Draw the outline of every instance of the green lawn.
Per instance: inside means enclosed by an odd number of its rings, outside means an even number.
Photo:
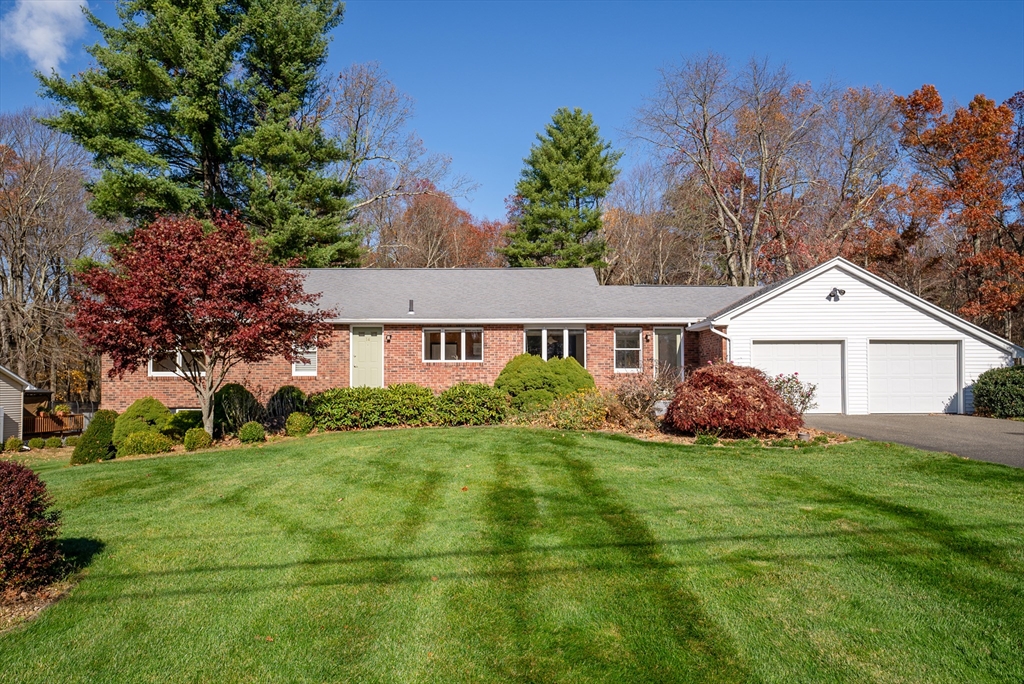
[[[0,682],[447,682],[474,681],[954,682],[1024,682],[1024,471],[866,441],[806,450],[700,447],[645,443],[617,436],[493,428],[409,430],[335,434],[247,449],[70,467],[51,461],[36,462],[65,516],[64,534],[78,551],[97,551],[75,591],[35,621],[0,638]]]

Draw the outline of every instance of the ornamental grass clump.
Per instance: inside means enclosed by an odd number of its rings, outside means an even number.
[[[72,465],[91,463],[114,458],[117,449],[113,444],[113,434],[118,413],[111,410],[100,410],[95,413],[83,435],[76,445],[70,461]]]
[[[52,500],[44,484],[30,468],[12,461],[0,461],[0,593],[11,590],[32,588],[55,580],[63,563],[57,540],[60,526],[60,512],[51,508]]]
[[[764,373],[757,369],[728,363],[720,363],[699,369],[690,374],[677,388],[666,415],[666,423],[681,432],[689,434],[712,433],[728,438],[741,438],[758,435],[765,435],[794,430],[804,424],[800,416],[770,385]]]

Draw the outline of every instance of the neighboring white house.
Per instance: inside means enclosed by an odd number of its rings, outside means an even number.
[[[895,286],[848,261],[838,257],[794,277],[764,288],[691,326],[687,330],[723,329],[728,340],[729,356],[734,363],[758,367],[770,375],[797,372],[802,380],[817,384],[818,413],[969,413],[973,411],[972,383],[989,368],[1011,365],[1024,356],[1023,349]]]
[[[23,412],[24,392],[34,388],[30,383],[6,368],[0,366],[0,442],[12,437],[23,437]]]

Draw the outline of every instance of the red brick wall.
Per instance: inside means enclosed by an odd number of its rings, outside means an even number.
[[[493,383],[506,362],[524,351],[524,329],[522,325],[484,326],[484,360],[480,362],[423,362],[422,325],[384,326],[384,351],[385,381],[387,385],[411,382],[439,391],[459,382]],[[233,369],[226,380],[244,385],[264,402],[278,387],[293,384],[308,393],[349,385],[350,355],[348,325],[336,328],[331,346],[318,352],[318,375],[314,377],[291,376],[291,363],[279,358]],[[119,380],[108,378],[109,360],[103,358],[102,407],[122,412],[136,399],[152,395],[170,408],[198,407],[193,389],[181,379],[172,377],[149,377],[146,367]],[[618,327],[642,327],[642,363],[648,370],[653,360],[654,340],[652,325],[587,325],[587,346],[586,365],[599,387],[612,388],[625,374],[614,372],[614,329]],[[700,349],[701,363],[706,363],[705,335],[721,339],[708,333],[700,333],[699,344],[694,346],[695,333],[686,333],[684,360],[689,367],[695,349]]]
[[[709,330],[702,330],[697,333],[698,339],[698,365],[702,366],[712,362],[723,360],[727,359],[727,340]],[[728,330],[724,327],[719,330],[724,333]]]

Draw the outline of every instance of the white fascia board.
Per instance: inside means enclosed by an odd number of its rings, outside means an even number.
[[[0,365],[0,373],[8,377],[17,384],[21,386],[21,391],[23,392],[35,389],[31,383],[17,375],[12,371]]]
[[[405,324],[424,325],[444,325],[470,327],[485,325],[561,326],[610,325],[630,325],[643,324],[685,326],[700,320],[700,318],[653,318],[638,316],[640,317],[597,319],[592,318],[578,319],[481,319],[477,318],[467,319],[406,318],[388,319],[331,319],[325,322],[332,324],[363,325],[401,325]]]
[[[1010,352],[1012,356],[1024,357],[1024,349],[910,292],[893,284],[863,268],[841,257],[835,257],[805,272],[784,285],[766,292],[761,297],[756,297],[733,310],[716,319],[707,319],[691,329],[701,329],[712,326],[728,326],[732,319],[794,288],[821,273],[836,268],[883,291],[906,304],[994,347]]]

